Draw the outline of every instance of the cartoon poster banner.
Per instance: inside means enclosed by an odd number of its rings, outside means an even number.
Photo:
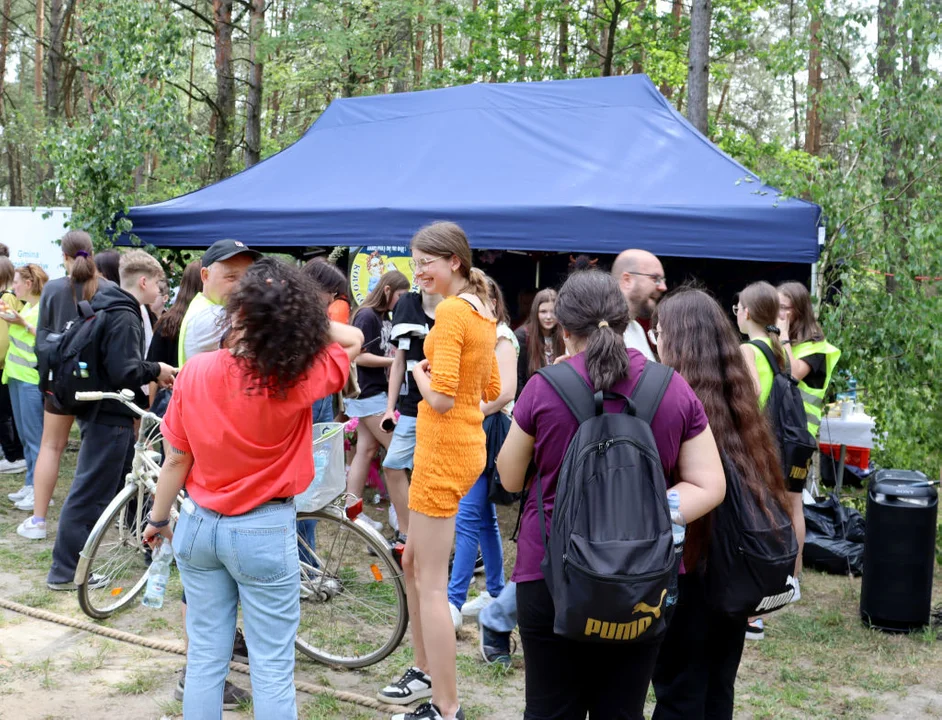
[[[413,263],[409,248],[402,246],[367,246],[358,248],[351,256],[349,276],[352,295],[351,299],[356,305],[360,305],[366,297],[377,285],[381,276],[387,272],[397,270],[406,275],[414,292],[418,289],[415,281]]]

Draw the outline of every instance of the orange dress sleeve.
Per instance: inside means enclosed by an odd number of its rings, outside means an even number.
[[[453,398],[457,395],[460,379],[461,358],[467,322],[460,308],[456,305],[456,301],[449,300],[441,303],[437,311],[435,327],[434,352],[431,364],[431,389],[442,394]]]
[[[484,397],[484,402],[492,402],[498,398],[502,388],[497,357],[495,351],[492,355],[489,380],[485,388]]]

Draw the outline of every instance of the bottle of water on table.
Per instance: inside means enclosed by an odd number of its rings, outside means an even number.
[[[144,595],[142,599],[142,604],[148,607],[158,609],[162,607],[169,577],[173,554],[170,541],[163,540],[154,556],[149,569],[147,583]]]
[[[674,558],[675,569],[670,578],[667,595],[665,599],[665,607],[674,606],[677,602],[679,593],[677,572],[679,568],[683,552],[686,528],[686,522],[680,510],[680,496],[676,490],[670,490],[667,497],[670,512],[675,560]]]

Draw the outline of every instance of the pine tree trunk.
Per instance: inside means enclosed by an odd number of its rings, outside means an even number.
[[[424,50],[425,44],[423,25],[424,21],[424,15],[418,14],[416,18],[416,23],[414,53],[414,87],[419,88],[422,78]]]
[[[36,26],[35,30],[36,36],[34,59],[34,98],[37,105],[43,104],[43,71],[44,63],[45,9],[44,0],[36,0]]]
[[[687,107],[687,116],[692,125],[705,135],[708,135],[708,110],[710,30],[712,10],[712,0],[693,0],[690,24],[690,40],[688,56]]]
[[[899,81],[896,64],[899,52],[896,19],[899,8],[899,0],[880,0],[878,5],[877,78],[882,107],[881,111],[883,130],[883,174],[881,180],[883,192],[882,212],[885,245],[889,246],[889,235],[894,231],[894,222],[898,217],[895,194],[899,185],[898,164],[901,147],[899,136],[889,130],[892,124],[889,115],[898,95]],[[898,264],[890,257],[888,264],[886,282],[887,293],[894,293],[898,287],[895,272]],[[900,236],[900,255],[905,255],[904,237]]]
[[[49,27],[49,44],[47,56],[46,89],[45,103],[47,118],[57,118],[62,114],[63,62],[65,19],[63,0],[50,0],[48,11],[47,23]]]
[[[821,57],[821,40],[820,36],[821,24],[817,9],[813,7],[810,28],[810,43],[808,67],[808,76],[806,122],[806,131],[804,148],[807,153],[818,156],[821,150],[821,121],[819,112],[820,98],[823,89]]]
[[[558,60],[558,66],[561,74],[565,75],[568,73],[569,51],[569,0],[561,0],[560,6]]]
[[[601,72],[601,76],[611,76],[614,59],[614,51],[617,33],[617,29],[620,18],[620,13],[623,6],[622,0],[614,0],[614,4],[611,11],[611,17],[609,22],[605,29],[604,37],[605,43],[602,45],[604,54]]]
[[[246,124],[245,135],[246,145],[245,164],[247,168],[259,162],[261,153],[261,111],[263,92],[263,64],[258,55],[258,42],[264,32],[265,17],[264,17],[266,0],[252,0],[250,19],[249,72],[249,84],[246,105]]]
[[[232,150],[232,124],[235,113],[235,98],[232,53],[232,0],[213,0],[215,49],[216,94],[214,154],[214,176],[218,181],[229,175],[229,166]]]

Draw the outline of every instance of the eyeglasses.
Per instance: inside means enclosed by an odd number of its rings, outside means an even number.
[[[664,284],[666,285],[666,276],[662,275],[655,274],[630,271],[626,271],[629,275],[642,276],[646,277],[650,279],[657,285]]]
[[[438,260],[445,259],[441,256],[438,256],[431,259],[422,259],[414,262],[416,270],[421,273],[425,273],[431,264]]]
[[[659,334],[656,328],[650,328],[647,332],[647,336],[649,340],[654,346],[658,345]]]
[[[744,307],[737,303],[732,306],[732,311],[734,315],[738,315],[738,314],[743,308]]]

